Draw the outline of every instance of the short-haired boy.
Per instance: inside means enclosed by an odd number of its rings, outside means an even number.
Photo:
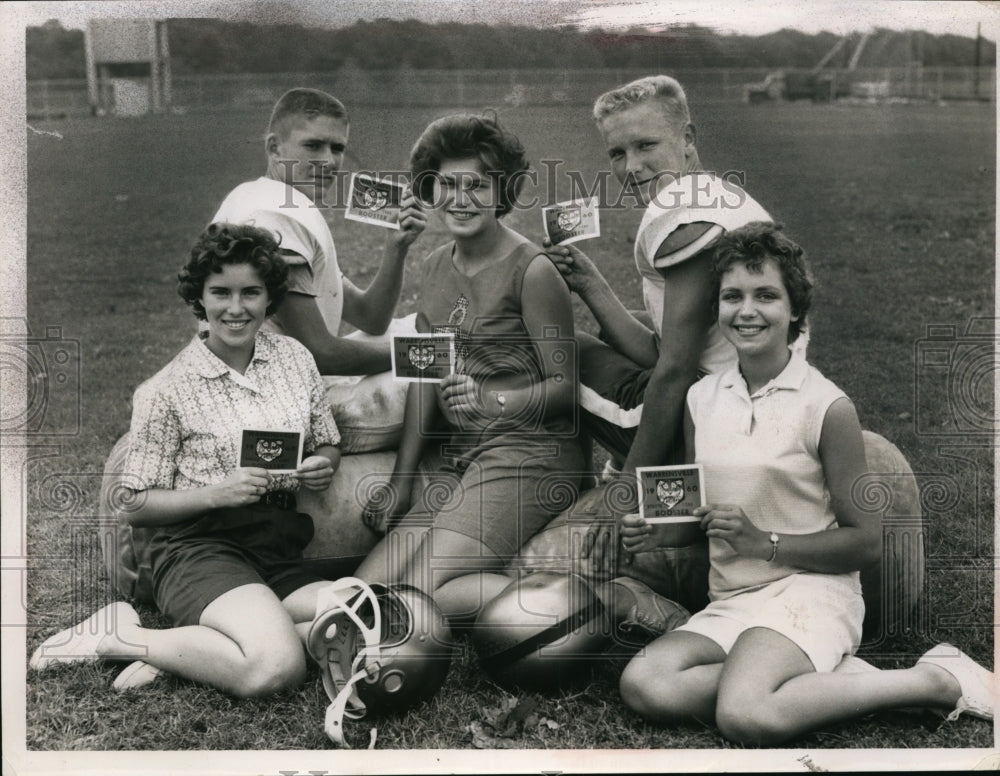
[[[585,302],[602,328],[602,340],[579,333],[583,418],[591,434],[611,455],[623,478],[634,482],[635,467],[680,463],[683,459],[682,420],[686,391],[701,374],[722,371],[736,363],[736,349],[721,336],[711,317],[710,247],[723,233],[752,221],[771,221],[770,214],[736,183],[704,172],[697,152],[696,135],[682,85],[667,75],[644,77],[603,94],[596,100],[593,114],[618,180],[646,209],[635,239],[634,259],[642,280],[645,315],[637,316],[627,310],[593,262],[574,246],[549,248],[549,253],[572,290]],[[645,575],[639,558],[630,567],[615,561],[623,552],[613,544],[610,526],[593,526],[583,547],[594,568],[650,581],[657,590],[696,610],[708,601],[704,543],[674,551],[666,562],[671,568]],[[668,609],[653,604],[645,613],[641,607],[629,617],[652,633],[665,629]],[[658,553],[652,565],[664,565]]]
[[[264,176],[237,186],[222,202],[212,221],[251,222],[280,235],[283,254],[290,269],[289,296],[269,327],[300,340],[313,355],[322,375],[362,375],[378,373],[391,368],[389,344],[338,337],[342,320],[367,333],[377,335],[385,332],[391,321],[401,291],[404,261],[410,246],[424,228],[427,220],[418,202],[408,190],[403,197],[399,230],[387,235],[381,264],[369,287],[361,291],[339,269],[333,237],[320,207],[341,166],[349,137],[350,120],[344,105],[333,96],[315,89],[295,88],[282,95],[273,108],[265,140],[267,168]]]

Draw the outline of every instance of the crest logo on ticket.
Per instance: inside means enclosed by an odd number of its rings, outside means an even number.
[[[395,335],[392,338],[392,367],[395,380],[414,382],[419,381],[437,382],[454,371],[455,361],[454,334]]]
[[[599,213],[595,200],[572,200],[543,208],[543,218],[546,235],[553,245],[563,245],[600,236]]]
[[[699,464],[678,466],[640,467],[636,469],[639,491],[639,503],[640,513],[650,524],[665,523],[698,522],[699,518],[693,516],[693,510],[705,503],[703,480],[703,467]]]
[[[272,473],[290,473],[295,471],[301,463],[304,438],[301,432],[284,429],[243,429],[238,464],[242,468],[250,467],[267,469]]]
[[[351,175],[348,197],[348,204],[345,214],[346,218],[397,230],[401,228],[399,224],[402,198],[404,188],[402,184],[394,181],[377,179],[373,176],[362,173],[356,173]]]

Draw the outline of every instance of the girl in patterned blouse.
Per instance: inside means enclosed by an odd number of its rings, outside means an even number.
[[[140,687],[167,672],[214,686],[240,697],[261,696],[299,685],[305,676],[306,662],[300,634],[315,614],[316,594],[325,583],[296,565],[314,532],[310,516],[296,512],[294,491],[300,486],[319,491],[328,487],[339,462],[339,435],[312,357],[297,340],[258,330],[286,294],[287,269],[271,232],[251,226],[213,224],[200,236],[179,276],[179,293],[207,326],[173,361],[136,391],[123,484],[135,494],[127,517],[134,528],[150,529],[149,549],[155,602],[176,627],[165,629],[144,629],[134,608],[121,601],[96,612],[89,619],[46,640],[31,657],[32,668],[99,659],[133,661],[114,683],[118,690]],[[269,443],[255,466],[238,467],[243,429],[289,429],[303,434],[303,459],[293,473],[269,473]]]

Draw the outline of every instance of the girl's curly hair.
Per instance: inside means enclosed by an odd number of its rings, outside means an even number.
[[[194,315],[200,320],[206,320],[206,313],[201,301],[206,280],[213,273],[219,273],[225,265],[249,264],[256,270],[266,287],[269,299],[266,315],[273,315],[287,293],[288,268],[279,251],[279,243],[269,230],[244,224],[213,223],[201,234],[192,248],[190,258],[178,273],[178,293],[185,302],[193,308]]]

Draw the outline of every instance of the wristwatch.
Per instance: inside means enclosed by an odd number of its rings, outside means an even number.
[[[769,539],[771,543],[772,551],[770,556],[767,560],[768,564],[769,563],[775,560],[778,551],[779,541],[779,537],[777,533],[772,531],[769,536]]]

